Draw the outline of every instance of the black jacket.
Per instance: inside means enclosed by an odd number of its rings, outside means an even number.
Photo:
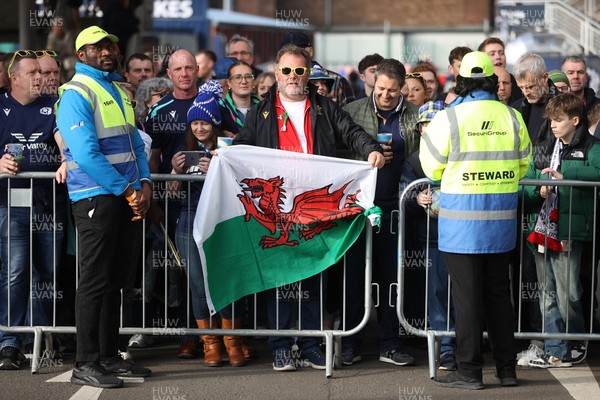
[[[313,140],[313,154],[336,157],[336,143],[340,142],[365,158],[373,151],[383,152],[381,146],[358,125],[354,123],[348,113],[343,110],[328,98],[318,95],[314,85],[308,83],[310,104],[309,114],[311,119]],[[269,96],[256,105],[248,112],[244,125],[234,140],[234,144],[244,144],[276,149],[279,148],[279,136],[275,105],[271,99],[276,99],[277,83],[270,88]]]

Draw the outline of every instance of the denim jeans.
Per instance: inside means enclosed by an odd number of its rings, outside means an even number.
[[[266,291],[269,322],[270,322],[270,328],[284,330],[291,329],[295,313],[299,308],[298,302],[301,302],[301,311],[298,317],[299,329],[306,330],[321,330],[321,306],[320,291],[321,284],[320,273],[301,281],[301,287],[299,282],[292,283],[279,288]],[[274,355],[281,351],[286,351],[290,350],[294,342],[294,338],[289,336],[270,336],[268,340],[273,350]],[[301,351],[311,349],[320,345],[320,337],[298,337],[296,342]],[[325,280],[322,287],[326,287]]]
[[[30,322],[32,326],[47,326],[53,324],[54,276],[55,265],[59,265],[65,226],[65,204],[56,207],[56,221],[52,212],[34,205],[33,216],[29,207],[10,207],[10,227],[9,223],[9,207],[0,207],[0,233],[1,237],[0,256],[1,263],[0,282],[0,325],[25,326]],[[8,346],[20,348],[23,335],[10,332],[0,332],[0,348]],[[30,287],[30,256],[33,264],[32,268],[33,274]],[[9,289],[10,291],[10,322],[8,306]],[[61,293],[57,288],[57,299]]]
[[[454,330],[454,308],[449,300],[448,281],[448,271],[445,263],[443,254],[438,248],[436,243],[430,243],[429,250],[429,261],[430,259],[428,278],[428,320],[430,329],[439,331]],[[454,338],[446,337],[441,339],[440,354],[449,353],[454,353],[456,346]],[[450,317],[448,322],[448,304],[450,304]],[[425,246],[423,249],[425,254]]]
[[[544,321],[544,331],[548,333],[565,333],[568,325],[568,333],[583,333],[585,329],[581,304],[582,288],[580,280],[580,268],[582,249],[582,242],[572,242],[571,251],[556,252],[548,250],[546,254],[535,252],[537,274],[540,287],[540,306]],[[569,341],[553,339],[544,341],[546,352],[563,360],[569,356]]]

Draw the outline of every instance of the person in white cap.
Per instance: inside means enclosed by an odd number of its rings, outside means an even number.
[[[142,139],[135,125],[134,109],[128,96],[115,81],[122,79],[115,71],[117,66],[117,38],[95,25],[82,31],[76,39],[76,49],[79,60],[74,78],[59,88],[60,99],[57,109],[57,123],[66,143],[67,184],[75,223],[78,232],[79,274],[76,303],[77,350],[71,383],[105,388],[120,387],[123,381],[115,375],[145,377],[151,374],[150,370],[127,362],[120,355],[118,350],[120,291],[124,283],[135,269],[134,255],[141,250],[136,245],[141,239],[142,220],[148,210],[152,193],[150,173]]]
[[[424,173],[433,181],[441,181],[441,190],[438,223],[438,246],[445,254],[445,259],[452,282],[452,299],[455,306],[456,358],[457,370],[450,374],[433,378],[436,384],[446,387],[469,389],[483,389],[482,373],[483,361],[481,345],[484,319],[492,346],[497,376],[502,386],[517,386],[513,323],[513,312],[510,295],[509,269],[510,253],[516,245],[519,179],[525,175],[531,156],[531,144],[525,124],[520,114],[496,99],[497,79],[491,59],[484,52],[472,52],[465,55],[462,61],[455,91],[458,96],[451,107],[437,113],[422,135],[419,156]]]

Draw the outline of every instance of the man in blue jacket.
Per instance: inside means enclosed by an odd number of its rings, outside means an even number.
[[[139,232],[139,226],[149,207],[152,191],[148,164],[144,150],[144,144],[136,128],[132,105],[128,97],[114,81],[121,78],[115,71],[117,64],[116,38],[95,25],[82,31],[76,39],[76,49],[79,60],[74,78],[59,89],[60,101],[57,110],[57,123],[66,143],[67,183],[75,222],[78,232],[79,277],[76,301],[77,351],[71,383],[107,388],[122,386],[122,380],[115,376],[148,376],[152,371],[126,362],[119,356],[118,349],[120,293],[124,279],[135,266],[131,259],[136,250],[132,240]]]

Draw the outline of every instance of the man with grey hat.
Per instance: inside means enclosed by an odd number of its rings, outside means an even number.
[[[134,111],[130,99],[115,81],[123,79],[115,72],[117,65],[117,37],[96,26],[91,26],[80,33],[76,40],[77,63],[75,76],[59,89],[60,98],[57,109],[57,124],[67,145],[64,151],[68,173],[67,182],[78,239],[79,275],[76,302],[77,352],[71,380],[74,384],[108,388],[120,387],[124,383],[118,376],[141,377],[150,376],[151,370],[127,362],[120,355],[118,350],[120,291],[135,267],[133,260],[140,248],[135,247],[136,239],[141,239],[141,222],[149,208],[152,192],[150,173],[142,139],[135,125]]]

